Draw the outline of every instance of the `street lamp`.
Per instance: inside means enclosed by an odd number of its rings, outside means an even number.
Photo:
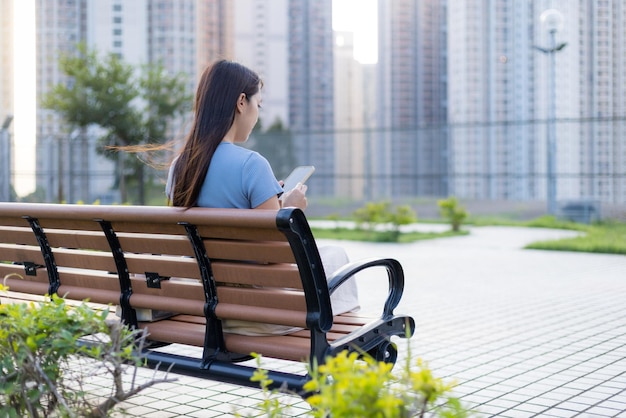
[[[532,47],[543,53],[548,55],[550,59],[549,67],[548,92],[548,116],[546,125],[547,127],[547,191],[548,213],[552,215],[556,215],[556,163],[555,159],[556,155],[556,125],[555,121],[556,113],[556,102],[555,55],[565,47],[567,43],[556,44],[555,36],[558,31],[562,30],[564,21],[563,15],[558,10],[552,9],[548,9],[541,14],[540,19],[541,23],[547,30],[550,36],[550,46],[546,48],[535,46]]]

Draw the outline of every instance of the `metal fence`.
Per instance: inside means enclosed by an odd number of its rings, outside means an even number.
[[[312,164],[318,169],[308,183],[311,198],[357,201],[422,197],[439,197],[453,195],[466,200],[542,202],[546,200],[547,190],[546,131],[547,121],[518,122],[453,124],[436,126],[420,126],[403,129],[373,129],[297,132],[278,132],[252,137],[247,146],[257,149],[267,157],[275,168],[277,178],[285,177],[288,168],[300,164]],[[626,118],[556,119],[557,142],[556,163],[556,193],[558,202],[589,200],[607,204],[626,204]],[[99,200],[104,203],[118,202],[116,164],[96,151],[96,138],[49,137],[38,138],[36,178],[41,200],[74,202]],[[271,140],[284,145],[286,135],[293,143],[293,152],[274,152],[261,145]],[[166,175],[164,171],[150,169],[148,177],[154,188],[162,187]],[[13,178],[23,175],[19,167],[14,167]]]

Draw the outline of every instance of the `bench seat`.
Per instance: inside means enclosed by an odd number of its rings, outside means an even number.
[[[149,365],[173,366],[171,371],[255,387],[250,378],[254,370],[240,363],[255,352],[269,358],[323,364],[326,358],[344,350],[368,353],[380,360],[395,362],[397,349],[391,337],[410,337],[414,330],[413,318],[393,313],[401,298],[404,285],[402,266],[395,260],[375,258],[353,262],[336,272],[327,280],[315,241],[303,211],[287,207],[279,211],[164,207],[0,203],[0,275],[12,292],[30,295],[58,294],[70,300],[91,302],[115,307],[121,320],[132,327],[146,329],[155,346],[172,343],[202,347],[202,358],[192,358],[148,349],[143,353]],[[389,293],[379,316],[366,318],[358,313],[333,314],[329,296],[346,281],[362,270],[381,267],[386,272],[380,279],[389,284]],[[301,329],[286,335],[255,336],[235,334],[225,325],[232,319]],[[273,385],[300,392],[308,377],[270,370]]]

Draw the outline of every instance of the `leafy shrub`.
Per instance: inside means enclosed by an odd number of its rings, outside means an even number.
[[[380,417],[391,418],[422,417],[427,413],[433,417],[451,417],[462,418],[471,416],[471,411],[464,407],[457,398],[449,396],[453,385],[433,376],[427,365],[419,358],[416,363],[416,370],[411,367],[410,352],[402,372],[397,376],[392,373],[392,363],[379,362],[368,356],[360,359],[357,353],[348,353],[344,351],[332,358],[328,358],[326,363],[310,370],[311,379],[303,388],[313,394],[306,399],[312,408],[307,415],[320,418],[329,417]],[[265,396],[263,401],[259,406],[267,417],[278,417],[287,416],[288,409],[276,397],[277,393],[267,390],[271,382],[264,370],[258,369],[252,380],[259,382]]]
[[[391,203],[388,201],[380,202],[368,202],[364,207],[357,209],[354,213],[358,228],[363,229],[368,231],[375,241],[390,242],[397,242],[400,235],[400,226],[410,224],[417,221],[417,216],[410,206],[406,205],[396,207],[395,212],[391,210]]]
[[[118,403],[123,401],[147,387],[170,379],[152,380],[137,387],[134,382],[128,392],[123,389],[122,374],[129,364],[137,366],[142,362],[135,349],[138,343],[140,349],[145,340],[145,335],[140,331],[132,331],[118,322],[108,325],[106,321],[107,311],[97,312],[84,303],[77,306],[68,306],[63,298],[54,295],[40,302],[0,304],[0,368],[2,372],[0,378],[0,417],[20,417],[24,416],[103,417]],[[98,402],[83,389],[83,384],[90,375],[108,373],[112,381],[112,394]],[[78,358],[92,359],[91,367],[83,368],[78,366]],[[80,344],[78,340],[90,334],[92,344]],[[0,291],[7,290],[1,284]]]
[[[445,219],[446,219],[451,226],[451,230],[456,232],[459,231],[463,221],[467,218],[468,214],[464,207],[460,206],[456,198],[454,197],[450,197],[447,199],[443,199],[438,201],[438,205],[440,209],[440,215]]]

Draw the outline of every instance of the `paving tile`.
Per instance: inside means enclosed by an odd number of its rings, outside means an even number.
[[[577,412],[559,408],[551,408],[541,413],[542,418],[543,417],[557,417],[564,418],[573,417],[578,414],[577,413]]]
[[[374,256],[398,258],[405,270],[406,285],[402,303],[395,311],[411,314],[418,322],[417,333],[411,341],[411,352],[428,362],[435,375],[459,383],[454,391],[465,404],[476,405],[480,412],[479,417],[593,417],[626,416],[626,359],[623,354],[626,338],[622,330],[626,319],[623,307],[626,291],[623,285],[623,273],[626,269],[626,257],[591,254],[522,250],[520,245],[507,244],[525,236],[539,237],[549,231],[506,228],[471,228],[471,234],[463,238],[411,244],[379,244],[324,241],[344,246],[352,260]],[[233,417],[235,409],[252,413],[263,396],[259,390],[186,376],[178,376],[178,382],[156,385],[120,405],[113,416],[119,418],[123,409],[135,416],[168,417],[172,416],[209,417]],[[371,306],[379,295],[367,289],[378,289],[379,275],[367,273],[360,277],[362,306]],[[300,374],[306,371],[302,364],[264,359],[264,366]],[[292,405],[292,416],[307,416],[307,404],[298,397],[288,397],[283,399]],[[183,355],[201,356],[201,349],[173,344],[161,350]],[[107,379],[96,375],[88,384],[97,393],[107,386]],[[407,341],[397,340],[400,350],[398,365],[405,359]],[[142,369],[139,374],[142,378],[150,379],[154,371]]]

